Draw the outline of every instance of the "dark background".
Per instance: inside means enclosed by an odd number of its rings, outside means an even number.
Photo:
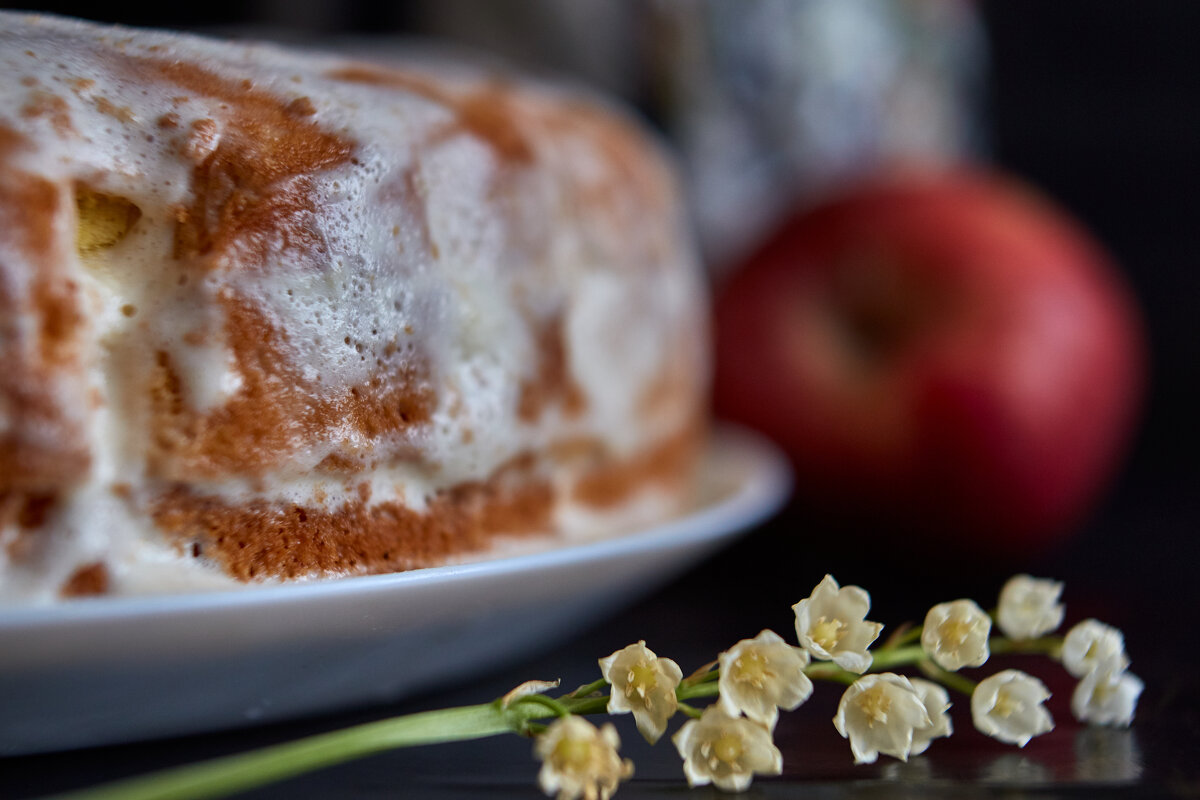
[[[1160,569],[1163,582],[1188,583],[1200,549],[1192,542],[1200,517],[1200,427],[1192,419],[1200,404],[1200,107],[1200,53],[1193,36],[1200,27],[1200,4],[1177,0],[1151,0],[1134,4],[1120,0],[1000,0],[978,4],[988,40],[988,78],[983,105],[986,133],[985,158],[1026,178],[1078,216],[1115,255],[1143,307],[1151,348],[1151,380],[1142,423],[1105,514],[1123,491],[1132,492],[1140,502],[1162,508],[1153,529],[1114,530],[1102,543],[1107,576],[1115,580],[1131,569],[1147,574]],[[118,0],[104,3],[56,2],[14,6],[124,24],[227,31],[284,37],[398,34],[424,36],[447,25],[428,10],[437,3],[310,0],[306,2],[210,0],[204,3],[148,3]],[[646,102],[646,86],[628,85],[629,99],[653,119],[656,109]],[[507,0],[480,4],[504,7]]]
[[[1200,428],[1193,419],[1200,406],[1200,127],[1200,4],[1182,0],[999,0],[980,5],[988,36],[989,76],[985,100],[989,159],[1030,180],[1077,215],[1113,251],[1143,308],[1151,350],[1151,379],[1141,423],[1112,489],[1069,545],[1020,565],[1021,570],[1067,578],[1072,618],[1092,612],[1124,628],[1136,669],[1149,683],[1136,726],[1142,781],[1112,791],[1143,796],[1200,794],[1194,759],[1200,747],[1194,620],[1200,605],[1197,535],[1200,531]],[[735,640],[769,626],[789,631],[790,607],[827,571],[871,589],[882,620],[904,619],[959,589],[986,603],[1014,565],[1006,563],[938,563],[919,573],[939,572],[936,586],[911,579],[896,553],[847,548],[837,531],[814,530],[802,510],[794,508],[735,547],[629,611],[547,655],[494,676],[475,689],[431,695],[388,708],[239,733],[64,755],[0,761],[0,784],[21,795],[74,786],[398,712],[485,700],[522,680],[557,670],[567,683],[590,681],[595,657],[645,637],[689,670]],[[477,789],[533,797],[528,745],[519,741],[383,756],[264,792],[261,796],[391,795],[397,775],[418,793],[448,796]],[[421,33],[426,19],[416,5],[357,3],[303,6],[268,0],[252,4],[215,0],[205,3],[43,3],[38,9],[130,24],[182,27],[270,24],[331,33]],[[879,767],[850,772],[843,743],[823,728],[831,765],[819,748],[815,771],[796,776],[821,796],[888,796],[903,777]],[[679,786],[678,768],[634,746],[641,780],[620,796]],[[955,780],[976,777],[953,752],[934,764],[939,776]],[[1049,781],[1059,776],[1054,746],[1068,752],[1070,743],[1048,746]],[[963,794],[962,784],[933,783],[922,792]],[[761,793],[786,795],[786,783],[759,782]],[[807,731],[783,726],[781,739],[807,737]],[[1094,790],[1065,787],[1066,796],[1090,796]],[[623,727],[623,740],[633,743],[632,727]],[[446,771],[459,773],[451,781],[438,782]]]
[[[1196,608],[1196,533],[1200,519],[1200,474],[1196,456],[1200,429],[1191,418],[1200,401],[1200,336],[1196,335],[1200,299],[1200,224],[1200,53],[1183,33],[1200,23],[1200,4],[1155,1],[1134,6],[1118,2],[995,2],[984,6],[992,44],[992,125],[996,161],[1034,181],[1079,216],[1116,255],[1143,306],[1151,345],[1151,380],[1142,425],[1126,467],[1108,500],[1063,560],[1093,560],[1117,597],[1133,586],[1161,585],[1179,593],[1183,614]]]

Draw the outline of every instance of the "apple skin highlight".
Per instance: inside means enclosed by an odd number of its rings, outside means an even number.
[[[716,366],[713,396],[718,416],[755,427],[781,444],[793,459],[801,501],[824,511],[896,526],[940,542],[964,543],[972,550],[1011,555],[1041,551],[1075,531],[1119,466],[1139,413],[1145,382],[1146,348],[1138,306],[1103,247],[1065,212],[1014,179],[982,168],[896,173],[844,188],[838,195],[794,215],[718,289],[715,314]]]

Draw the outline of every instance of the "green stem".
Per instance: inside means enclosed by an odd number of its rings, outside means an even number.
[[[593,682],[580,686],[565,696],[564,699],[569,698],[579,698],[586,697],[602,690],[609,685],[605,679],[601,678]]]
[[[897,648],[914,643],[919,641],[922,635],[923,630],[923,626],[910,626],[898,629],[884,644],[884,648]]]
[[[962,675],[945,670],[928,660],[921,660],[917,665],[921,672],[931,679],[967,696],[971,696],[978,684]]]
[[[874,672],[885,671],[896,667],[917,664],[927,656],[920,644],[891,648],[884,648],[872,653],[873,659],[869,669]]]
[[[681,683],[676,690],[676,695],[679,700],[686,700],[699,697],[707,697],[716,696],[720,688],[716,682],[707,682],[686,685]]]
[[[720,669],[716,666],[718,661],[713,661],[704,665],[682,680],[682,685],[691,685],[706,682],[714,682],[719,680],[720,676]]]
[[[812,664],[805,668],[804,672],[810,679],[831,681],[849,685],[853,684],[860,676],[846,670],[831,662],[822,662],[816,664]]]
[[[244,753],[184,766],[60,796],[60,800],[175,800],[223,796],[386,750],[418,745],[483,738],[518,730],[531,719],[548,716],[545,709],[522,703],[503,711],[493,703],[412,714],[354,726]]]
[[[532,694],[521,698],[515,703],[511,707],[515,706],[520,703],[536,705],[540,705],[547,709],[556,717],[563,717],[571,714],[569,708],[562,702],[553,698],[540,694]]]
[[[609,695],[582,697],[576,698],[568,695],[558,699],[563,707],[572,714],[583,715],[593,714],[606,712],[609,700]]]
[[[869,672],[880,672],[902,666],[915,665],[925,658],[925,653],[919,644],[895,647],[884,647],[872,653],[873,660]],[[805,674],[811,679],[832,681],[848,685],[853,684],[861,675],[848,671],[831,662],[820,662],[811,664],[805,668]]]
[[[693,719],[699,719],[702,715],[702,711],[699,709],[683,702],[679,702],[678,709],[684,713],[689,717]]]
[[[1034,639],[1018,640],[1013,640],[1006,637],[995,637],[989,640],[989,649],[992,654],[1040,654],[1048,656],[1057,660],[1061,658],[1063,637],[1047,636]]]

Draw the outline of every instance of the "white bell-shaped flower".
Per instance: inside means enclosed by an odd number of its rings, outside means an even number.
[[[1041,681],[1019,670],[1009,669],[988,677],[979,683],[971,696],[971,708],[974,725],[979,731],[998,740],[1023,747],[1034,737],[1050,731],[1055,727],[1051,716],[1043,704],[1051,695]]]
[[[1062,623],[1066,608],[1058,601],[1063,589],[1063,583],[1045,579],[1040,579],[1022,574],[1012,577],[1002,588],[999,598],[996,623],[1005,635],[1016,640],[1031,639],[1053,631]]]
[[[1072,713],[1079,721],[1099,725],[1127,727],[1131,724],[1138,700],[1145,686],[1138,677],[1124,669],[1119,670],[1101,665],[1082,677],[1073,694],[1071,704]]]
[[[689,785],[695,787],[712,783],[726,791],[740,792],[749,787],[755,774],[776,775],[782,771],[782,755],[773,742],[767,729],[746,717],[732,716],[726,713],[718,703],[706,707],[699,719],[688,720],[671,739],[684,761],[683,768]]]
[[[558,800],[607,800],[617,788],[620,781],[629,778],[633,771],[632,761],[618,757],[619,738],[613,725],[609,722],[599,729],[582,717],[568,716],[556,720],[535,741],[535,755],[543,762],[538,777],[539,786],[548,795],[556,795]]]
[[[841,699],[834,721],[838,733],[849,740],[856,763],[873,763],[881,753],[906,761],[912,751],[915,729],[931,728],[933,724],[923,701],[907,678],[891,673],[864,675],[848,688]]]
[[[773,631],[764,630],[755,638],[741,641],[719,656],[719,702],[729,716],[742,714],[772,730],[778,718],[778,708],[793,710],[812,695],[813,685],[803,671],[809,662],[809,654],[802,649],[789,644]]]
[[[933,739],[950,736],[953,732],[952,722],[948,711],[951,706],[948,693],[944,687],[931,681],[915,677],[909,679],[912,687],[924,705],[931,722],[929,726],[914,729],[910,755],[918,755],[926,751]]]
[[[826,575],[809,597],[795,604],[796,628],[799,644],[818,660],[831,660],[843,669],[861,674],[870,667],[872,657],[868,649],[878,636],[883,627],[880,623],[867,621],[865,617],[870,608],[870,597],[866,591],[856,586],[840,587],[832,575]]]
[[[973,600],[963,599],[936,605],[929,610],[924,623],[921,639],[922,647],[934,662],[944,669],[955,672],[964,666],[977,667],[986,662],[989,656],[988,640],[991,629],[991,619]]]
[[[683,677],[681,668],[671,659],[657,657],[655,653],[647,648],[643,640],[599,660],[602,677],[612,685],[607,709],[609,714],[633,713],[638,729],[650,744],[656,742],[666,730],[667,722],[676,712],[678,703],[675,691]]]
[[[1130,663],[1125,653],[1124,638],[1120,630],[1102,623],[1094,619],[1087,619],[1077,624],[1067,634],[1062,645],[1062,663],[1066,670],[1075,677],[1082,678],[1094,669],[1102,665],[1119,671],[1124,670]]]

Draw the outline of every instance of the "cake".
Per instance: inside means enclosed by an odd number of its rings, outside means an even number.
[[[706,437],[707,334],[704,287],[669,157],[632,116],[584,92],[487,68],[424,60],[364,63],[341,56],[87,23],[66,18],[0,13],[0,603],[33,605],[84,595],[179,591],[393,572],[503,554],[514,541],[562,542],[632,530],[685,511]]]

